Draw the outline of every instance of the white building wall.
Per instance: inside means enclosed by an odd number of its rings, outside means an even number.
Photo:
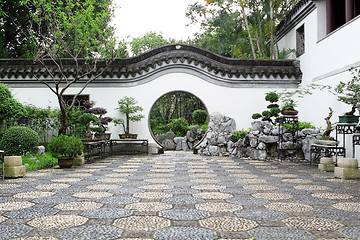
[[[301,71],[303,72],[302,85],[307,85],[313,83],[327,85],[334,87],[341,81],[349,81],[352,77],[348,69],[352,67],[360,67],[360,46],[359,42],[360,34],[360,16],[354,19],[328,35],[324,36],[325,21],[321,18],[325,18],[325,6],[323,1],[317,1],[317,8],[308,15],[305,19],[298,23],[283,37],[278,42],[280,50],[289,48],[296,49],[296,31],[303,23],[305,30],[305,53],[299,56]],[[329,107],[333,107],[334,113],[331,122],[338,122],[338,116],[346,112],[352,110],[350,106],[338,101],[336,96],[327,91],[321,92],[316,90],[313,95],[305,97],[299,101],[299,120],[313,123],[317,126],[325,127],[325,123],[324,118],[328,115]],[[347,156],[352,157],[352,149],[350,136],[346,138],[347,146]],[[360,148],[357,150],[356,157],[360,160]]]
[[[209,113],[218,112],[235,119],[237,125],[237,129],[247,129],[251,127],[252,118],[252,114],[256,112],[261,112],[266,109],[267,103],[264,99],[265,93],[270,90],[267,88],[253,88],[249,87],[243,88],[238,88],[224,87],[213,84],[189,73],[168,73],[157,78],[145,84],[129,87],[96,87],[88,86],[82,94],[90,94],[90,99],[96,102],[95,106],[105,108],[109,112],[105,115],[115,118],[124,117],[115,109],[117,106],[117,101],[125,96],[134,97],[143,108],[144,119],[140,122],[130,123],[130,131],[133,133],[138,133],[138,138],[142,138],[149,139],[149,142],[155,143],[150,133],[148,120],[151,108],[158,98],[167,93],[173,91],[185,91],[193,94],[203,101]],[[44,87],[40,88],[12,88],[12,92],[17,100],[23,103],[30,103],[36,106],[45,108],[49,106],[53,108],[58,108],[58,104],[55,95],[47,88]],[[121,128],[110,123],[109,130],[112,134],[112,138],[118,138]],[[75,88],[68,91],[66,94],[74,94],[80,90]]]

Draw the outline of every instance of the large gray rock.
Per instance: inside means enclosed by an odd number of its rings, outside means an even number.
[[[40,155],[45,155],[45,147],[43,146],[36,146],[32,151],[33,154],[39,155],[42,154]]]
[[[170,139],[165,139],[162,143],[162,144],[166,151],[167,150],[175,150],[176,148],[176,146],[174,140]]]
[[[314,136],[310,135],[309,135],[305,137],[306,138],[302,140],[302,150],[304,154],[304,158],[308,161],[310,161],[311,153],[310,154],[310,149],[311,145],[315,144],[317,140]]]
[[[181,151],[182,149],[182,141],[186,138],[182,137],[176,137],[175,136],[174,141],[176,145],[176,149],[174,150],[178,151]]]
[[[263,135],[259,137],[258,141],[260,142],[269,144],[270,143],[277,143],[279,141],[279,137],[277,136]]]

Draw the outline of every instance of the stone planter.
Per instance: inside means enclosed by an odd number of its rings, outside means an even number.
[[[333,160],[331,157],[322,157],[320,160],[320,164],[318,165],[318,169],[321,171],[330,172],[334,172],[334,168],[335,168]]]
[[[26,173],[26,167],[22,164],[22,160],[21,156],[5,156],[4,159],[4,177],[9,178],[11,178],[24,177]]]
[[[95,137],[96,139],[105,140],[110,140],[111,136],[111,133],[95,133]]]
[[[320,145],[329,146],[337,146],[339,143],[339,141],[325,140],[319,140],[319,138],[316,142],[316,144]]]
[[[359,122],[359,118],[360,116],[350,115],[346,115],[342,116],[339,116],[339,123],[357,123]]]
[[[119,138],[122,139],[137,139],[137,134],[119,134]]]

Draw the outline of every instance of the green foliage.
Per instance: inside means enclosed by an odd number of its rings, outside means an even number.
[[[55,137],[50,141],[48,146],[51,153],[54,157],[74,157],[81,154],[83,151],[83,144],[79,138],[74,136],[60,135],[59,137]]]
[[[265,94],[265,100],[271,103],[266,107],[270,110],[266,110],[261,113],[263,114],[258,113],[254,113],[252,116],[253,119],[257,119],[262,118],[263,121],[268,121],[274,124],[275,122],[275,120],[279,115],[280,112],[279,105],[275,103],[279,100],[280,96],[278,93],[272,91]]]
[[[26,164],[26,169],[29,170],[36,170],[48,168],[51,168],[57,165],[58,161],[56,157],[55,159],[49,152],[45,152],[46,155],[39,154],[35,155],[36,154],[30,154],[22,155],[22,159],[24,164]]]
[[[241,139],[245,138],[246,134],[251,130],[247,130],[241,129],[243,130],[239,130],[234,133],[233,134],[231,137],[231,141],[235,143]]]
[[[189,126],[187,122],[184,118],[179,118],[175,119],[172,119],[170,123],[168,125],[170,130],[173,131],[176,135],[177,136],[185,136],[188,130],[189,130]]]
[[[21,126],[15,126],[10,128],[5,131],[0,143],[0,148],[4,150],[6,155],[12,156],[16,155],[16,156],[24,154],[30,151],[36,146],[38,145],[39,141],[39,135],[33,130],[29,128]]]
[[[115,108],[121,112],[119,113],[125,114],[125,121],[122,119],[114,119],[115,126],[116,125],[122,125],[124,129],[125,134],[129,134],[130,133],[129,128],[129,123],[130,121],[135,122],[141,121],[141,119],[145,117],[144,115],[137,113],[142,111],[144,109],[140,106],[135,105],[138,103],[133,97],[124,96],[126,97],[124,97],[118,101],[118,108]],[[126,129],[125,126],[125,122],[126,124]]]
[[[10,90],[9,89],[5,84],[0,83],[0,128],[5,121],[9,124],[12,122],[14,122],[18,119],[23,116],[24,112],[24,110],[22,104],[20,103],[15,99],[13,97]]]
[[[140,37],[135,38],[134,37],[130,43],[132,53],[135,55],[138,55],[155,48],[159,47],[176,42],[174,39],[168,39],[170,40],[165,39],[162,35],[155,32],[149,32],[144,35]]]
[[[345,114],[349,115],[353,115],[355,111],[356,107],[360,102],[360,69],[355,69],[353,68],[349,70],[352,74],[353,76],[351,80],[347,82],[346,83],[341,81],[336,87],[335,89],[335,93],[337,96],[338,101],[340,101],[346,104],[348,104],[352,106],[352,110],[349,112]]]
[[[206,122],[208,118],[207,111],[200,109],[195,110],[192,114],[193,120],[194,125],[195,124],[202,125]]]
[[[296,130],[301,131],[304,129],[314,129],[316,128],[312,123],[308,122],[303,122],[299,121],[298,124],[298,129]],[[287,132],[291,132],[292,131],[293,125],[289,124],[284,124],[284,126]]]

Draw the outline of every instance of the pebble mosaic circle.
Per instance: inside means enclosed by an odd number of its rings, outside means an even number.
[[[279,189],[278,187],[267,185],[250,185],[248,186],[244,186],[244,189],[252,190],[261,191],[273,191]]]
[[[60,211],[51,208],[45,207],[38,207],[36,208],[27,208],[18,210],[14,210],[9,212],[4,213],[4,216],[14,219],[30,219],[38,217],[53,215],[54,215]]]
[[[301,179],[295,178],[297,179],[282,179],[283,182],[297,184],[309,184],[314,182],[311,180],[305,179]]]
[[[0,189],[8,189],[17,188],[21,186],[17,184],[16,184],[0,184]]]
[[[86,188],[94,190],[109,190],[121,188],[122,186],[114,184],[98,184],[96,185],[90,185],[86,187]]]
[[[284,227],[258,227],[260,228],[253,229],[248,232],[250,236],[251,236],[256,239],[267,240],[290,240],[288,239],[305,240],[314,239],[314,236],[310,233],[306,231],[292,228]]]
[[[169,179],[145,179],[144,181],[149,183],[156,184],[165,184],[171,182],[171,180]]]
[[[227,188],[224,186],[214,185],[208,184],[204,184],[204,185],[191,186],[191,188],[198,190],[219,190]]]
[[[197,198],[196,198],[189,196],[177,196],[179,197],[174,197],[163,199],[162,202],[170,204],[189,204],[194,204],[201,203],[205,202],[205,200]]]
[[[71,185],[64,183],[52,183],[54,184],[49,184],[37,185],[33,187],[40,190],[51,190],[63,188],[67,188],[71,186]]]
[[[337,203],[333,205],[334,208],[346,211],[355,212],[360,212],[360,202],[339,202],[341,203]]]
[[[264,199],[260,199],[248,197],[233,197],[235,198],[226,199],[227,202],[241,205],[246,206],[259,206],[264,205],[270,203],[268,200]]]
[[[168,198],[173,196],[173,194],[166,193],[160,192],[145,192],[141,193],[136,193],[132,195],[135,197],[136,197],[148,199],[157,199]]]
[[[170,220],[155,216],[132,216],[128,217],[119,219],[116,219],[113,224],[114,226],[119,228],[131,231],[154,231],[162,229],[170,226]]]
[[[4,222],[7,218],[4,217],[0,215],[0,223]]]
[[[334,203],[334,201],[329,199],[325,199],[317,198],[310,196],[305,196],[307,195],[303,196],[302,196],[292,199],[293,202],[304,204],[317,205],[330,205]]]
[[[132,215],[133,211],[123,209],[113,208],[99,208],[101,209],[87,210],[82,212],[81,215],[82,216],[89,218],[94,218],[103,219],[110,218],[108,219],[115,218],[127,217],[131,215]]]
[[[299,185],[294,187],[296,189],[302,190],[315,191],[320,191],[329,190],[330,188],[326,186],[320,185]]]
[[[116,194],[132,194],[140,192],[145,192],[145,190],[144,189],[132,188],[119,188],[121,189],[117,189],[109,190],[108,192]]]
[[[164,184],[153,184],[149,185],[138,187],[142,189],[153,190],[161,190],[172,189],[175,187],[173,186],[172,186]]]
[[[301,217],[292,217],[294,218],[290,218],[283,220],[286,226],[295,228],[300,229],[312,231],[312,230],[323,231],[334,231],[343,227],[343,225],[333,220],[326,219],[313,217],[314,218],[306,217],[307,218]]]
[[[207,203],[196,204],[195,207],[196,209],[204,211],[215,212],[233,212],[238,211],[243,209],[243,207],[239,205],[235,204],[225,203],[207,202]]]
[[[227,193],[215,192],[203,192],[201,193],[193,194],[193,197],[205,199],[209,200],[224,199],[232,198],[234,196],[232,195]]]
[[[236,216],[243,218],[249,219],[257,221],[275,221],[283,219],[288,217],[289,216],[285,213],[277,211],[262,209],[246,209],[248,210],[244,210],[235,212]]]
[[[56,204],[70,202],[75,201],[76,199],[76,198],[68,196],[49,196],[51,197],[47,197],[37,198],[33,200],[32,201],[32,202],[40,204],[51,204],[49,205]]]
[[[360,227],[356,226],[357,227],[348,227],[341,230],[340,231],[342,234],[349,238],[354,239],[359,239],[360,233]]]
[[[171,227],[162,230],[156,231],[154,235],[154,239],[161,240],[205,240],[203,239],[209,240],[216,239],[217,235],[215,231],[210,230],[196,227]]]
[[[28,192],[20,193],[15,194],[13,197],[17,198],[34,199],[34,198],[47,197],[52,196],[56,193],[50,192],[33,191],[32,192]]]
[[[9,225],[0,225],[0,239],[11,239],[13,238],[25,236],[27,234],[32,230],[32,228],[23,224],[13,224]]]
[[[263,179],[236,179],[236,182],[240,183],[249,184],[260,184],[267,183],[267,181]]]
[[[278,193],[274,193],[270,192],[272,193],[258,193],[251,195],[254,197],[263,199],[272,200],[280,200],[289,199],[293,197],[293,196],[289,194]]]
[[[198,220],[210,217],[210,213],[209,212],[193,209],[171,209],[169,210],[161,211],[157,214],[161,217],[167,218],[173,220],[189,221],[192,220]]]
[[[69,203],[61,203],[55,206],[56,209],[67,211],[86,210],[96,209],[102,207],[103,205],[103,204],[92,202],[71,202]]]
[[[52,182],[63,183],[68,183],[77,182],[83,180],[80,178],[61,178],[57,179],[51,179]]]
[[[110,183],[114,184],[126,182],[128,181],[127,179],[115,178],[101,178],[103,179],[99,179],[96,181],[103,183]]]
[[[81,216],[71,215],[55,215],[53,216],[48,216],[37,218],[34,219],[28,222],[28,226],[29,225],[36,228],[43,229],[65,229],[67,228],[79,226],[84,224],[89,220],[86,218]]]
[[[26,201],[13,201],[15,202],[10,202],[0,203],[0,210],[7,211],[13,210],[17,210],[31,207],[35,205],[36,204]]]
[[[286,178],[297,178],[300,176],[293,174],[272,174],[271,177]]]
[[[118,196],[114,196],[113,197],[101,198],[96,201],[104,204],[117,205],[129,204],[139,202],[140,200],[141,199],[132,197]]]
[[[164,190],[164,192],[171,194],[194,194],[202,192],[199,190],[187,188],[178,188],[174,189]]]
[[[254,221],[246,219],[234,217],[212,217],[199,221],[200,226],[203,227],[217,231],[228,232],[234,232],[245,231],[249,230],[258,226],[258,224]]]
[[[139,203],[134,203],[126,205],[125,208],[126,209],[138,211],[143,212],[147,212],[158,211],[167,210],[172,208],[172,205],[170,204],[158,202],[137,202]]]
[[[317,217],[339,220],[360,220],[360,214],[356,212],[351,212],[342,210],[334,209],[319,209],[314,211],[313,210],[312,214]]]
[[[95,239],[104,240],[108,240],[120,238],[123,232],[123,230],[117,228],[112,226],[98,225],[93,225],[89,226],[83,226],[69,229],[65,230],[59,234],[60,238],[65,240],[70,239],[94,240]]]
[[[76,193],[72,195],[73,197],[82,198],[96,199],[108,197],[112,196],[113,194],[106,192],[78,192],[80,193]]]
[[[278,203],[272,203],[265,205],[265,207],[271,210],[287,212],[307,212],[312,210],[313,209],[311,206],[303,204],[297,203],[284,203],[280,202]]]
[[[353,198],[353,196],[346,194],[329,193],[325,192],[326,193],[316,193],[312,194],[313,197],[322,198],[330,199],[335,200],[342,200],[349,199]]]

